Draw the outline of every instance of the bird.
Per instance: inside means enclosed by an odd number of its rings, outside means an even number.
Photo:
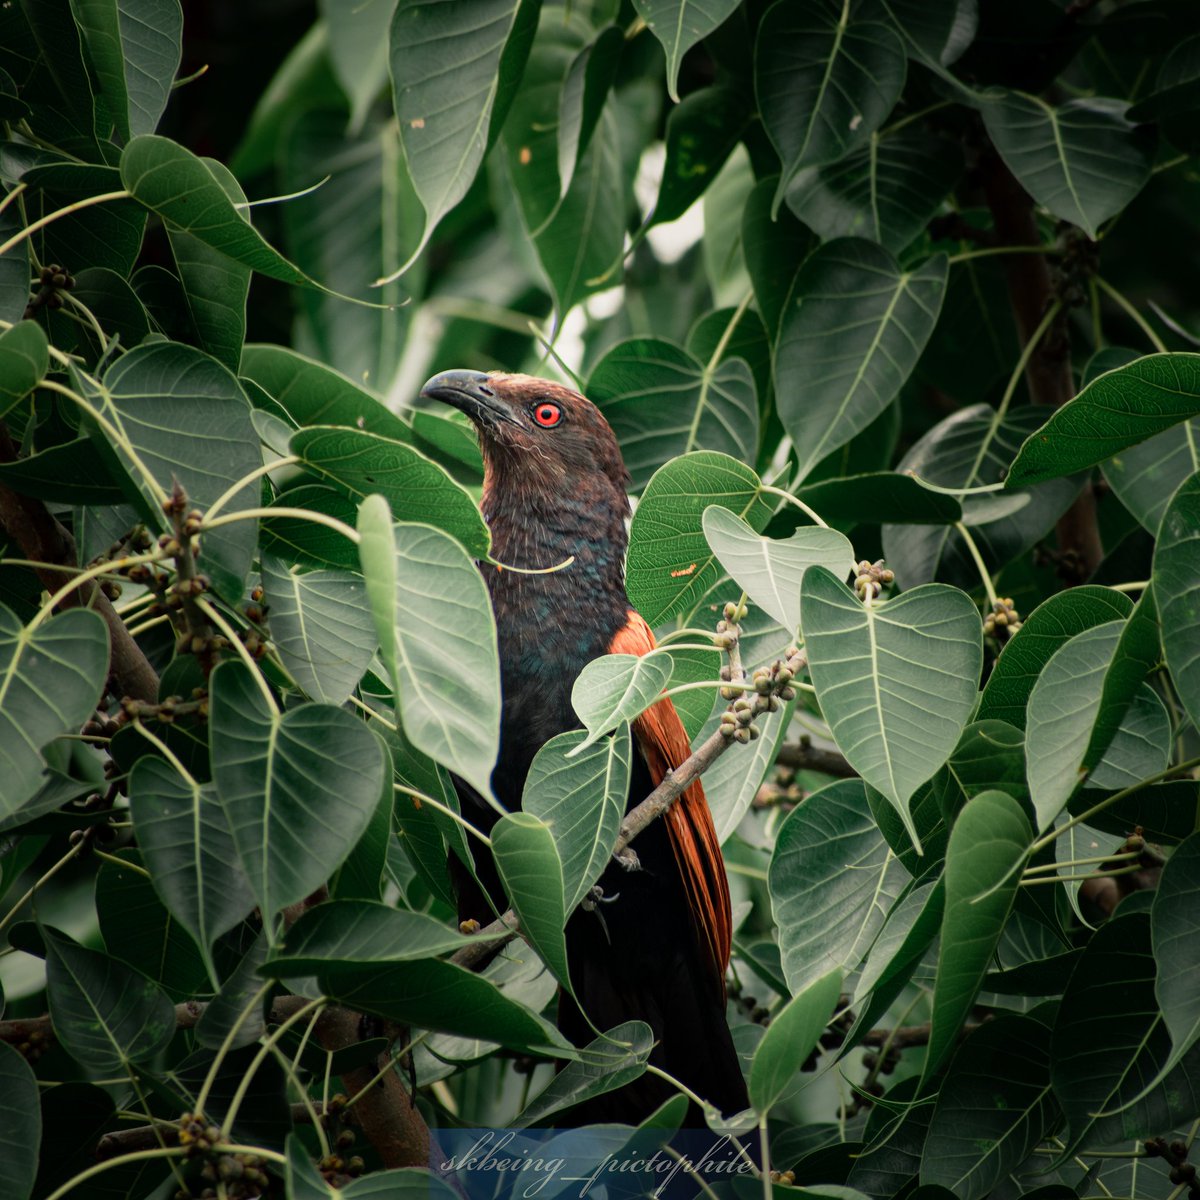
[[[550,738],[581,725],[571,705],[571,689],[582,668],[603,653],[646,654],[655,648],[654,634],[626,597],[624,575],[630,479],[616,437],[598,407],[564,384],[521,374],[452,370],[431,377],[419,394],[461,410],[476,428],[484,465],[481,509],[491,535],[491,562],[481,563],[497,624],[502,703],[499,752],[491,778],[494,796],[509,812],[518,808],[532,759]],[[640,833],[633,846],[640,869],[628,870],[611,861],[598,881],[604,903],[574,911],[566,926],[568,965],[575,996],[559,991],[558,1028],[574,1045],[584,1046],[602,1031],[636,1018],[648,1023],[656,1040],[648,1060],[727,1115],[749,1107],[746,1085],[726,1017],[725,975],[733,942],[730,897],[720,844],[700,780],[696,780],[664,816]],[[633,759],[627,809],[642,800],[691,753],[687,735],[670,698],[662,698],[633,722]],[[570,1115],[574,1124],[641,1121],[676,1092],[672,1084],[648,1072],[629,1084],[577,1106]],[[490,856],[477,855],[475,876],[451,855],[460,921],[488,921],[505,907],[502,884]],[[487,833],[499,815],[472,787],[454,779],[464,816]],[[700,1124],[700,1110],[692,1103],[688,1123]]]

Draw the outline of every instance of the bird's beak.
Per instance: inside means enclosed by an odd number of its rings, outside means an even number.
[[[440,373],[428,380],[421,390],[420,396],[447,403],[463,412],[476,423],[493,427],[498,423],[519,424],[506,401],[498,395],[489,376],[484,373],[466,370],[453,370]]]

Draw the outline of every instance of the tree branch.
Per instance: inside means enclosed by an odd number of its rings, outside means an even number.
[[[841,778],[855,778],[858,774],[840,753],[812,746],[809,738],[806,736],[801,738],[797,744],[785,744],[781,748],[776,761],[778,765],[785,766],[795,770],[811,770]]]
[[[72,536],[49,512],[41,501],[18,493],[0,483],[0,526],[20,547],[25,559],[72,567],[78,566],[76,545]],[[88,581],[61,601],[64,607],[88,607],[99,613],[109,630],[111,646],[110,670],[117,692],[143,701],[154,702],[158,694],[158,677],[111,603],[94,581]],[[53,593],[70,581],[71,573],[37,568],[36,573],[45,588]],[[0,421],[0,462],[16,462],[17,454],[5,425]]]
[[[1040,240],[1032,201],[993,147],[989,145],[981,162],[984,190],[1000,245],[1035,245]],[[1026,369],[1026,381],[1032,403],[1058,408],[1076,394],[1071,370],[1069,338],[1065,305],[1030,356]],[[1098,567],[1104,555],[1096,517],[1095,498],[1090,488],[1084,488],[1057,524],[1057,544],[1062,557],[1060,571],[1070,584],[1084,581]],[[1011,304],[1022,343],[1029,343],[1057,293],[1044,254],[1015,254],[1006,256],[1005,266]]]

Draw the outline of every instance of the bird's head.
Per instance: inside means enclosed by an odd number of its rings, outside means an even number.
[[[574,390],[557,383],[525,375],[453,370],[436,375],[423,386],[421,396],[445,402],[465,413],[477,429],[490,487],[561,496],[593,491],[599,479],[606,480],[624,509],[629,478],[613,430],[595,405]]]

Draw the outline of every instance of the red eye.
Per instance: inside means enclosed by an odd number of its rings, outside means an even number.
[[[542,427],[552,427],[558,424],[562,417],[562,410],[556,403],[544,402],[537,405],[533,410],[534,419]]]

